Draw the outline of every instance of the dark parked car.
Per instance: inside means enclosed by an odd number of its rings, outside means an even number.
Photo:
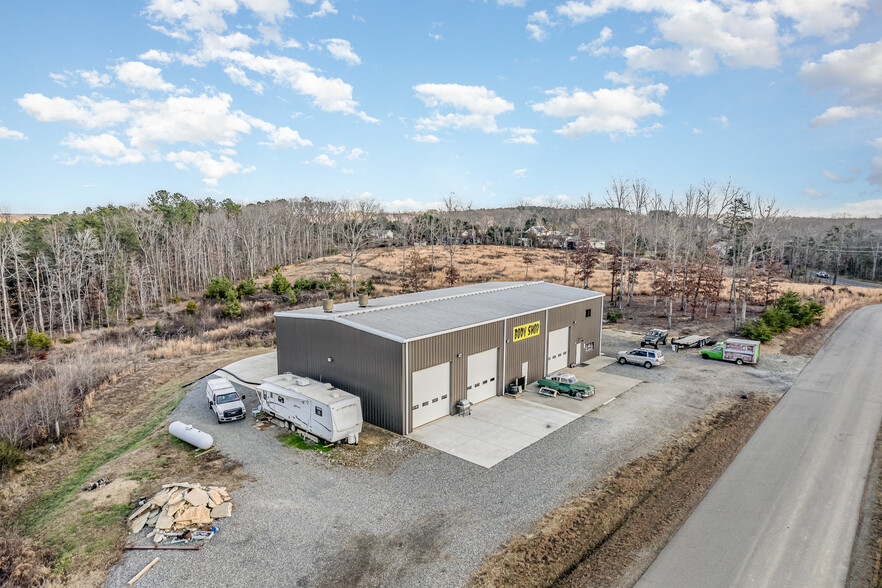
[[[667,343],[668,331],[661,329],[651,329],[644,335],[640,345],[641,347],[650,346],[658,349],[659,345],[664,345]]]

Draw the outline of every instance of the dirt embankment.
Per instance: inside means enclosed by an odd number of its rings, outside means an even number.
[[[729,404],[684,432],[665,448],[632,462],[594,488],[547,514],[539,523],[534,533],[515,537],[498,552],[489,556],[469,581],[472,587],[510,586],[515,587],[554,586],[577,586],[608,587],[631,586],[649,565],[737,454],[776,403],[776,399],[760,394],[732,400]]]

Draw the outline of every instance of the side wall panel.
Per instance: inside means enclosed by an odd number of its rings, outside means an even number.
[[[545,344],[547,336],[546,311],[540,311],[505,320],[506,324],[504,337],[507,342],[506,347],[505,376],[502,384],[506,386],[515,379],[522,375],[522,362],[529,362],[528,371],[528,383],[533,382],[544,376],[545,362]],[[515,342],[513,340],[513,331],[516,327],[536,322],[540,321],[540,330],[537,335]]]
[[[361,398],[364,421],[400,434],[404,434],[403,344],[328,320],[276,316],[278,373],[288,372],[330,383]]]
[[[575,364],[575,347],[577,343],[582,345],[581,356],[581,362],[598,356],[600,352],[601,312],[601,297],[576,303],[548,310],[549,332],[554,330],[570,326],[570,335],[567,365]],[[586,350],[585,344],[592,343],[593,350]],[[589,308],[591,316],[586,318],[586,312]]]
[[[493,323],[408,342],[409,355],[408,372],[409,384],[407,389],[412,390],[412,373],[444,362],[451,361],[451,372],[450,413],[454,414],[456,402],[466,398],[468,356],[497,347],[500,347],[499,364],[497,371],[497,395],[502,393],[502,364],[503,320]]]

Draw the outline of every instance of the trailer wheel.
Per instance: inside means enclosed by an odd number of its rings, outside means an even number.
[[[618,360],[619,364],[623,365],[626,363],[626,359],[624,357],[620,357]]]
[[[743,360],[741,358],[737,358],[735,363],[738,365],[742,365],[743,364]]]
[[[644,364],[644,367],[647,369],[651,369],[652,367],[652,363],[648,361],[647,360]]]

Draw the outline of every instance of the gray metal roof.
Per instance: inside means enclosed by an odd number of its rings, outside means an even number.
[[[367,307],[359,307],[357,301],[335,305],[332,313],[325,313],[321,307],[275,313],[279,317],[296,317],[331,320],[398,341],[410,340],[521,315],[579,301],[602,297],[603,293],[540,281],[536,282],[492,282],[381,298],[371,299]]]

